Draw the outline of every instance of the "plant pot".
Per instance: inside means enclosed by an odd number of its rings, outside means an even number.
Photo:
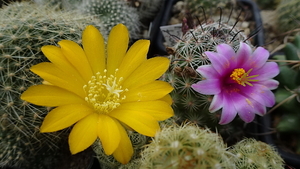
[[[165,2],[159,13],[153,22],[152,22],[150,34],[150,39],[151,43],[148,55],[149,59],[151,57],[158,56],[167,55],[166,47],[164,45],[164,38],[160,28],[162,26],[168,25],[168,23],[172,15],[172,9],[173,5],[177,3],[180,0],[165,0]],[[255,30],[251,30],[254,31],[258,31],[254,37],[254,45],[256,46],[260,46],[264,45],[264,34],[263,29],[261,29],[262,25],[263,25],[261,17],[260,12],[256,3],[251,0],[237,0],[237,3],[245,8],[246,8],[251,11],[252,15],[251,20],[255,21]]]

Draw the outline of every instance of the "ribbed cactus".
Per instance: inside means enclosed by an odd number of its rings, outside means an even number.
[[[57,150],[59,147],[60,133],[52,133],[40,134],[39,129],[44,117],[48,113],[48,108],[32,105],[20,99],[20,94],[30,86],[41,83],[41,78],[34,74],[29,69],[31,66],[46,60],[40,49],[45,45],[56,45],[59,40],[67,39],[81,43],[81,33],[86,25],[96,23],[91,17],[81,15],[80,18],[71,12],[65,13],[46,6],[39,6],[33,3],[27,2],[13,3],[0,10],[0,78],[1,96],[0,113],[0,167],[6,166],[28,168],[53,168],[54,160],[57,155]]]
[[[207,51],[216,51],[216,45],[224,43],[233,47],[234,50],[237,50],[241,41],[245,41],[249,44],[251,43],[246,40],[247,39],[246,35],[236,26],[229,25],[227,22],[218,21],[214,22],[204,23],[192,29],[188,29],[184,35],[178,38],[175,46],[168,48],[172,50],[169,56],[171,63],[169,69],[162,78],[163,80],[168,82],[175,88],[172,92],[171,95],[173,99],[173,107],[176,115],[180,123],[186,120],[196,123],[201,126],[206,126],[212,129],[218,128],[218,132],[224,136],[234,140],[237,138],[233,138],[242,131],[239,127],[242,127],[241,123],[237,120],[233,122],[240,124],[235,126],[232,124],[224,125],[222,126],[218,124],[220,113],[209,113],[208,108],[213,96],[203,95],[195,91],[191,87],[191,85],[203,79],[196,71],[199,66],[209,64],[210,62],[204,52]]]
[[[293,30],[294,29],[299,28],[300,24],[299,25],[300,17],[300,12],[299,14],[300,6],[300,1],[298,0],[281,0],[278,6],[277,7],[275,14],[277,15],[278,26],[280,31],[284,32]]]
[[[160,132],[158,132],[151,143],[146,146],[142,153],[141,165],[141,169],[177,169],[214,168],[218,169],[223,168],[234,169],[235,167],[231,161],[235,157],[226,151],[226,146],[223,141],[221,137],[217,134],[213,133],[209,130],[200,128],[193,124],[185,124],[180,126],[173,125],[173,126],[163,128]]]
[[[233,159],[232,163],[235,163],[236,167],[236,168],[241,169],[275,169],[284,169],[284,162],[283,160],[273,147],[263,142],[248,138],[239,142],[233,146],[228,150],[238,158]]]
[[[128,29],[130,34],[131,38],[136,39],[140,38],[140,23],[136,8],[135,8],[128,6],[126,2],[118,0],[88,0],[83,2],[83,4],[80,9],[82,13],[92,15],[100,19],[101,24],[103,24],[107,30],[111,30],[112,27],[120,23],[124,24]]]

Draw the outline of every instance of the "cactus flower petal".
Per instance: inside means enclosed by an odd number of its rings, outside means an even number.
[[[156,132],[160,130],[158,122],[173,116],[173,111],[169,94],[174,89],[171,85],[165,82],[157,80],[167,69],[170,63],[169,59],[162,57],[152,58],[148,60],[146,58],[149,46],[149,40],[139,40],[127,51],[129,39],[128,29],[123,25],[119,24],[113,28],[109,36],[107,46],[105,46],[101,33],[93,26],[89,26],[84,30],[82,39],[83,43],[83,48],[74,42],[66,40],[59,41],[60,47],[50,46],[43,47],[42,50],[52,63],[41,63],[32,67],[31,70],[50,84],[31,86],[21,95],[21,99],[37,105],[55,107],[45,118],[41,128],[41,132],[53,132],[70,126],[74,124],[69,136],[69,145],[71,153],[74,154],[84,150],[93,144],[99,138],[101,144],[106,154],[115,156],[116,160],[124,164],[128,163],[134,153],[133,148],[124,126],[131,128],[140,133],[147,136],[154,136]]]
[[[84,50],[85,53],[87,57],[88,61],[92,68],[94,73],[101,72],[103,72],[105,68],[105,48],[104,39],[99,31],[94,27],[90,25],[83,31],[82,38],[82,43]]]
[[[107,55],[111,57],[108,57],[107,60],[107,69],[108,73],[112,74],[120,65],[127,51],[129,42],[129,34],[128,30],[125,25],[121,24],[119,24],[112,28],[112,29],[109,35],[108,41],[107,44]]]
[[[241,119],[247,123],[252,121],[256,114],[263,116],[266,112],[266,107],[272,107],[275,103],[275,97],[271,90],[276,89],[278,85],[277,81],[272,79],[279,73],[278,65],[274,62],[267,62],[267,58],[269,57],[269,52],[262,47],[258,47],[256,50],[252,51],[251,47],[245,43],[240,43],[240,47],[236,53],[232,53],[228,45],[222,44],[217,46],[217,52],[205,52],[211,62],[211,65],[200,66],[197,70],[205,79],[192,85],[192,88],[197,92],[208,95],[214,95],[209,111],[212,112],[222,109],[222,114],[219,124],[226,124],[232,121],[235,117],[237,113]]]

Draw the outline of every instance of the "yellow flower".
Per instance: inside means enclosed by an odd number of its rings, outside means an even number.
[[[153,137],[159,129],[158,121],[161,121],[173,116],[173,111],[170,105],[170,98],[169,93],[174,89],[166,82],[156,80],[167,70],[169,63],[169,59],[162,57],[157,57],[149,59],[146,58],[150,42],[147,40],[140,40],[136,42],[127,50],[129,41],[129,36],[127,28],[123,25],[119,24],[112,29],[108,38],[107,46],[105,45],[104,40],[100,32],[94,26],[89,26],[83,31],[82,40],[83,49],[73,41],[63,40],[58,43],[60,47],[52,46],[46,46],[42,47],[42,51],[51,62],[44,62],[31,67],[31,71],[43,78],[48,83],[32,86],[22,94],[21,98],[31,103],[43,106],[56,107],[46,116],[40,129],[41,132],[53,132],[66,128],[75,124],[72,129],[69,136],[69,144],[71,153],[75,154],[87,148],[99,138],[106,154],[112,155],[120,162],[124,164],[130,160],[133,153],[133,149],[129,138],[125,129],[132,129],[144,135]]]

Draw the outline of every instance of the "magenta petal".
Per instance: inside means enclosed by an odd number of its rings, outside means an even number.
[[[223,107],[223,95],[221,92],[220,94],[214,95],[214,96],[210,105],[209,110],[211,113],[215,112]]]
[[[252,50],[250,46],[245,43],[242,42],[241,41],[240,46],[236,54],[237,60],[237,65],[241,65],[241,66],[247,63],[248,59],[249,60],[252,53]]]
[[[235,52],[231,46],[226,44],[219,44],[216,48],[218,53],[223,56],[227,58],[227,60],[229,60],[231,64],[231,66],[234,66],[235,68],[236,64],[236,59],[235,54],[236,56]]]
[[[206,80],[197,82],[197,83],[190,86],[196,91],[202,94],[210,95],[214,95],[220,93],[221,89],[220,88],[220,81],[217,79],[208,79]]]
[[[231,122],[235,117],[237,113],[237,111],[233,105],[233,104],[230,98],[229,98],[224,95],[223,104],[222,112],[220,122],[219,120],[219,124],[227,124]]]
[[[252,75],[259,75],[254,79],[261,80],[266,80],[274,77],[278,75],[279,73],[279,68],[277,64],[278,63],[272,62],[268,62],[266,63],[259,69],[255,69],[249,74]]]
[[[270,79],[268,80],[256,82],[267,87],[268,89],[273,90],[277,88],[279,84],[279,82],[278,81],[273,79]]]
[[[199,67],[195,70],[203,76],[203,77],[208,78],[213,78],[211,79],[219,78],[220,75],[216,71],[211,65],[204,65]]]
[[[239,115],[242,120],[248,123],[252,121],[254,119],[255,115],[253,112],[255,111],[254,104],[256,103],[258,103],[250,98],[247,98],[242,95],[241,95],[238,93],[234,93],[231,95],[234,106],[236,109]]]
[[[251,99],[257,101],[257,102],[262,104],[265,106],[270,107],[274,106],[275,102],[275,97],[273,93],[265,86],[261,85],[257,83],[252,86],[241,87],[244,88],[239,90],[241,90],[241,94],[246,98],[244,99]]]
[[[218,53],[210,52],[205,52],[205,53],[209,59],[211,63],[211,66],[221,75],[227,74],[231,66],[230,63],[223,55],[219,55]]]
[[[250,66],[245,68],[249,69],[251,68],[255,69],[258,69],[262,67],[266,62],[269,57],[269,51],[261,47],[258,47],[252,54],[252,56],[248,62],[247,66]]]

